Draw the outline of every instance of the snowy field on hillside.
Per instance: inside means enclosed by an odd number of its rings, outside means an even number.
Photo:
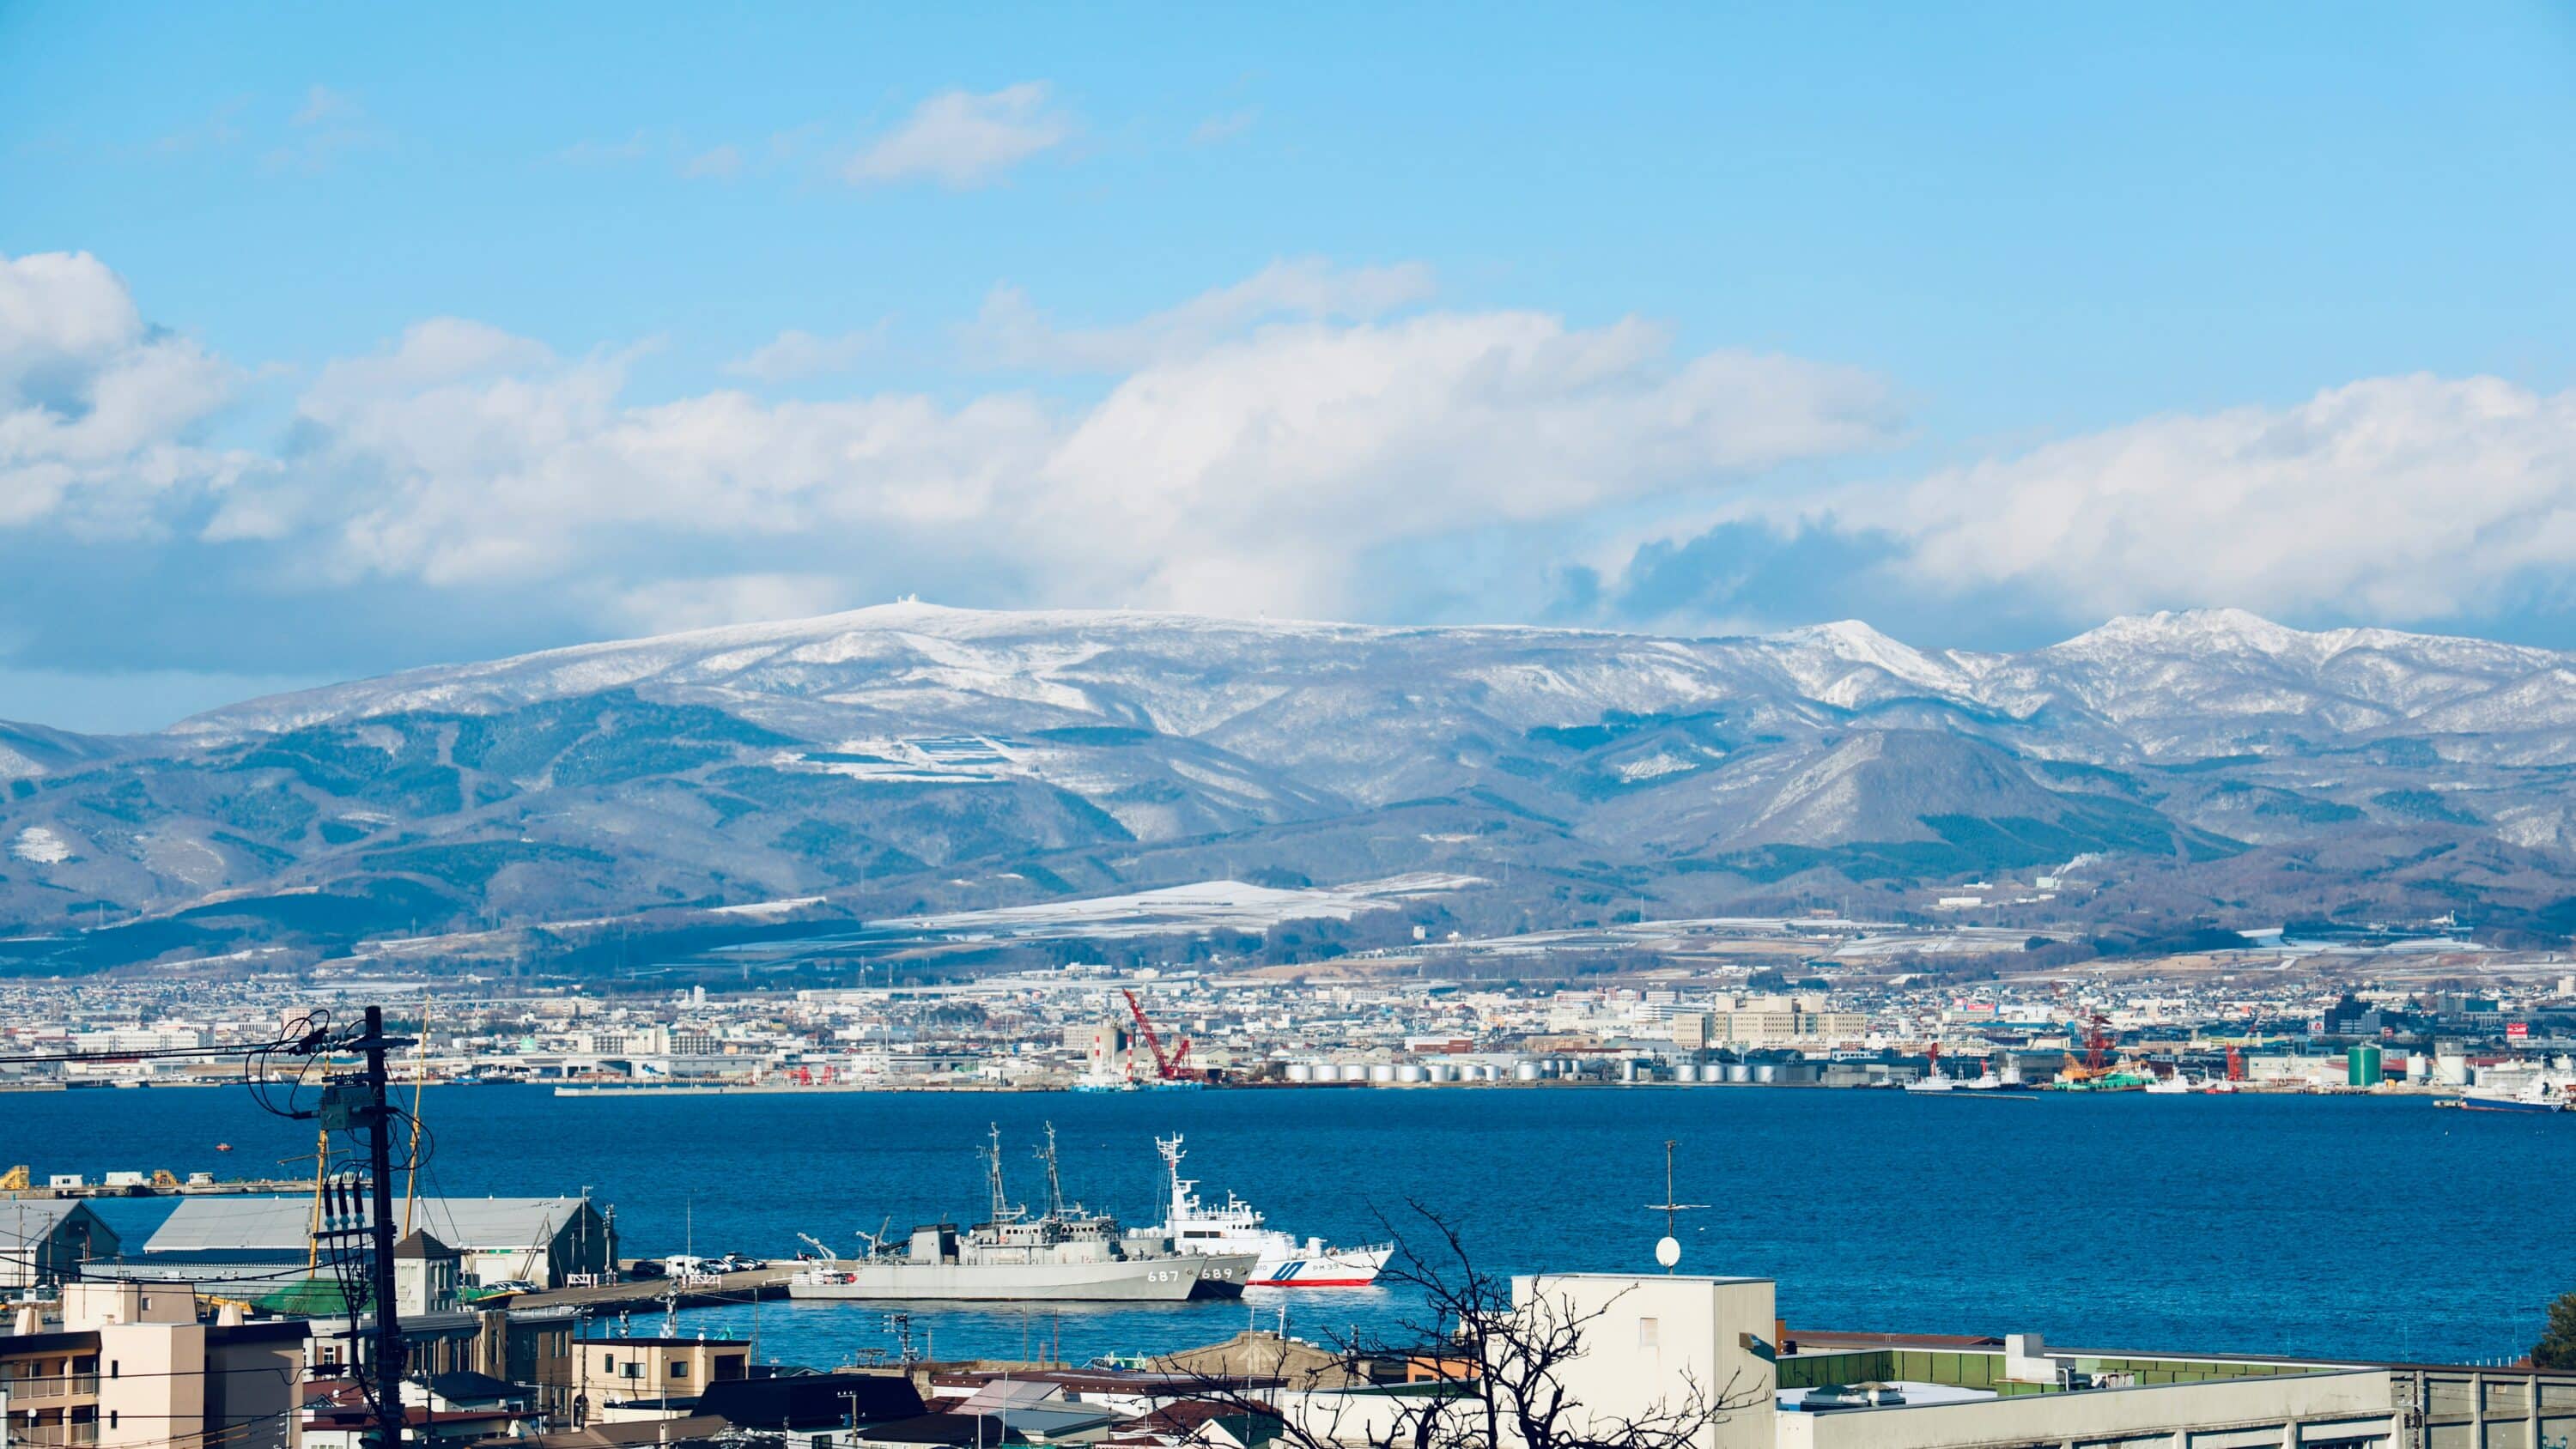
[[[55,831],[43,826],[32,826],[19,831],[10,848],[10,854],[20,860],[38,864],[61,864],[72,859],[72,849]]]
[[[1122,895],[894,919],[873,923],[878,928],[948,934],[1100,939],[1217,930],[1260,932],[1292,920],[1329,918],[1345,921],[1364,912],[1394,909],[1409,900],[1450,893],[1486,884],[1480,877],[1438,873],[1417,873],[1330,887],[1279,889],[1230,880],[1209,881]]]

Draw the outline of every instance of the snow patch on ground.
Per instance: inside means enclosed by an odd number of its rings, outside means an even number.
[[[19,859],[38,864],[61,864],[73,858],[71,847],[51,829],[41,826],[23,828],[10,846],[10,854]]]
[[[805,907],[821,904],[825,899],[821,895],[724,906],[710,909],[708,914],[763,918],[783,916]]]
[[[934,736],[926,737],[866,737],[847,740],[831,751],[781,752],[769,760],[774,768],[820,772],[867,783],[980,784],[1029,773],[1017,760],[1013,747],[983,736]]]
[[[1451,893],[1486,883],[1479,877],[1441,873],[1416,873],[1371,881],[1308,889],[1278,889],[1229,880],[1210,881],[1122,895],[887,920],[882,927],[947,934],[1107,938],[1225,929],[1256,933],[1291,920],[1325,918],[1347,920],[1363,912],[1396,909],[1406,900]]]
[[[1697,769],[1698,762],[1667,752],[1660,752],[1651,756],[1622,763],[1615,767],[1615,772],[1624,783],[1633,783]]]

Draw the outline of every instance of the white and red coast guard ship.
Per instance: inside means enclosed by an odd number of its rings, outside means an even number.
[[[1156,1140],[1167,1169],[1171,1195],[1163,1225],[1133,1230],[1130,1235],[1166,1239],[1172,1252],[1208,1255],[1257,1255],[1244,1287],[1362,1287],[1372,1284],[1393,1254],[1393,1245],[1352,1248],[1328,1248],[1319,1237],[1301,1242],[1289,1233],[1265,1226],[1263,1215],[1229,1191],[1222,1205],[1203,1204],[1194,1190],[1196,1181],[1179,1177],[1183,1137]]]

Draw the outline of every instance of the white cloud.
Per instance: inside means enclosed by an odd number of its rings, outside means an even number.
[[[654,148],[643,132],[638,131],[619,141],[603,141],[587,138],[572,143],[553,152],[550,159],[563,164],[577,166],[620,165],[637,161],[649,155]]]
[[[1044,82],[1026,82],[984,94],[952,89],[921,102],[899,126],[866,146],[843,166],[843,178],[857,185],[928,178],[954,190],[983,185],[1024,161],[1064,144],[1075,132],[1071,118],[1049,106],[1049,88]]]
[[[541,344],[474,320],[444,317],[413,324],[394,345],[369,356],[329,361],[305,396],[306,410],[329,412],[345,404],[389,392],[420,389],[482,377],[529,371],[552,362],[553,354]]]
[[[1192,142],[1199,145],[1215,145],[1237,138],[1251,130],[1260,115],[1256,108],[1246,108],[1231,113],[1209,117],[1201,122],[1192,132]]]
[[[1847,523],[1889,530],[1906,542],[1905,575],[1938,588],[2008,587],[2044,591],[2077,617],[2189,604],[2232,604],[2286,614],[2323,611],[2391,621],[2433,620],[2478,611],[2538,573],[2576,564],[2576,390],[2545,396],[2497,379],[2412,376],[2373,378],[2326,391],[2299,405],[2160,417],[1936,475],[1908,488],[1848,500],[1838,511]]]
[[[729,180],[741,174],[746,163],[740,148],[731,144],[721,144],[690,156],[681,163],[680,170],[683,178]]]
[[[910,583],[924,568],[979,578],[1038,602],[1119,601],[1221,611],[1348,612],[1369,549],[1488,525],[1568,519],[1605,506],[1715,485],[1780,460],[1873,446],[1889,426],[1882,388],[1866,375],[1787,358],[1721,353],[1678,359],[1657,329],[1635,322],[1584,330],[1536,313],[1431,314],[1388,323],[1284,322],[1220,343],[1197,341],[1125,376],[1089,407],[1003,392],[951,404],[900,394],[771,403],[728,390],[643,407],[622,401],[623,368],[613,360],[558,361],[536,345],[464,323],[423,324],[387,353],[325,368],[301,406],[309,443],[282,474],[229,500],[219,526],[241,537],[291,537],[344,580],[371,575],[446,585],[548,585],[614,600],[618,619],[701,618],[790,606],[831,558],[854,583]],[[1409,294],[1407,286],[1290,271],[1218,295],[1299,298],[1316,311]],[[660,585],[731,561],[757,585]],[[1231,318],[1257,309],[1235,300],[1208,309]],[[864,579],[870,559],[897,577]]]
[[[810,617],[851,607],[865,595],[857,582],[845,576],[771,573],[750,573],[652,582],[618,592],[613,604],[619,626],[652,635],[730,624]]]
[[[747,354],[724,363],[724,372],[765,382],[780,382],[849,371],[861,358],[883,346],[889,328],[882,321],[877,326],[825,337],[794,329],[782,331],[776,338]]]
[[[977,318],[961,330],[961,341],[970,359],[988,365],[1074,372],[1120,372],[1202,350],[1259,323],[1283,318],[1371,320],[1427,299],[1434,289],[1431,269],[1416,263],[1337,270],[1318,257],[1276,261],[1244,281],[1206,292],[1184,303],[1126,325],[1086,329],[1059,329],[1038,312],[1016,287],[997,287],[987,298]]]
[[[358,110],[353,97],[318,83],[310,86],[304,104],[291,116],[292,123],[297,126],[312,126],[334,119],[353,118]]]
[[[327,170],[341,158],[352,153],[383,147],[389,140],[384,133],[370,126],[362,106],[353,94],[314,83],[290,118],[289,139],[263,154],[261,168],[272,173],[295,172],[313,176]]]
[[[122,280],[88,253],[0,257],[0,527],[49,520],[92,533],[130,533],[151,527],[152,496],[193,486],[220,487],[247,466],[248,459],[204,450],[188,441],[196,428],[233,395],[239,372],[186,339],[147,329]]]
[[[1087,592],[1129,591],[1177,607],[1312,613],[1347,609],[1368,549],[1479,528],[1574,519],[1599,508],[1714,486],[1787,459],[1868,449],[1887,437],[1891,421],[1882,386],[1865,374],[1784,357],[1719,352],[1677,362],[1660,330],[1634,321],[1583,331],[1538,313],[1433,314],[1389,325],[1275,327],[1184,361],[1153,366],[1124,381],[1065,438],[1047,464],[1048,503],[1118,552],[1065,560],[1068,570],[1114,557],[1127,576],[1092,568]]]
[[[229,148],[243,139],[242,118],[249,105],[247,97],[227,98],[200,120],[157,138],[146,148],[150,153],[166,156]]]

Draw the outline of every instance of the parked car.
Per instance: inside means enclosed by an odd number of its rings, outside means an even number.
[[[663,1261],[647,1259],[635,1261],[626,1271],[629,1279],[658,1279],[666,1277],[668,1271]]]
[[[486,1285],[486,1296],[495,1296],[534,1293],[541,1291],[540,1286],[532,1281],[521,1279],[512,1279]]]

